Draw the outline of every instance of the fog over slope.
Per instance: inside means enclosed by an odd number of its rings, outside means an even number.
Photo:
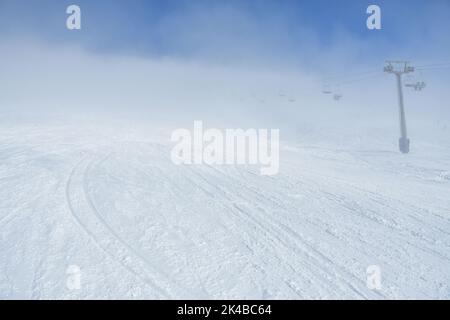
[[[369,33],[365,28],[365,1],[352,0],[334,7],[331,1],[183,1],[78,1],[83,11],[83,29],[74,33],[65,29],[65,9],[69,1],[42,0],[39,6],[20,0],[0,0],[0,298],[51,299],[279,299],[341,299],[450,298],[450,197],[450,98],[448,69],[431,68],[418,74],[428,85],[421,93],[404,87],[411,154],[398,153],[399,123],[395,77],[382,73],[385,59],[407,59],[417,66],[447,62],[450,50],[449,1],[383,1],[384,31]],[[262,176],[257,165],[175,165],[171,159],[171,133],[178,128],[193,129],[194,120],[200,120],[209,128],[280,129],[280,172],[274,176]],[[367,284],[367,269],[374,266],[381,268],[381,287],[374,291]],[[340,83],[341,101],[323,93],[325,83]],[[73,288],[73,275],[81,277],[79,288]]]

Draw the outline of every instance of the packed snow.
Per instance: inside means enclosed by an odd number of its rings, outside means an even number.
[[[325,299],[450,298],[450,145],[447,141],[413,140],[411,155],[402,155],[396,149],[396,138],[369,134],[358,138],[361,144],[321,143],[300,133],[297,139],[281,140],[280,174],[273,176],[261,176],[257,166],[175,166],[170,159],[170,134],[164,130],[148,134],[136,133],[130,128],[103,130],[100,125],[88,127],[26,124],[3,125],[0,130],[0,298],[51,299],[121,298],[128,299]],[[369,266],[378,266],[381,273],[381,288],[377,291],[366,286]],[[72,266],[79,268],[80,288],[68,286]]]

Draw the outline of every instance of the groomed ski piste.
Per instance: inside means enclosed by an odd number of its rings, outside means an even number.
[[[277,176],[261,176],[256,166],[175,166],[170,159],[170,131],[151,134],[133,134],[131,128],[104,130],[96,126],[88,127],[4,122],[0,130],[0,298],[5,299],[373,299],[449,299],[450,292],[450,149],[448,129],[439,128],[441,140],[413,137],[411,154],[403,155],[397,151],[396,134],[368,134],[359,138],[361,143],[351,143],[343,136],[342,143],[303,134],[296,139],[281,139],[280,172]],[[381,288],[374,290],[367,286],[369,266],[378,266],[381,273]],[[75,289],[68,286],[69,266],[79,266],[80,287]]]

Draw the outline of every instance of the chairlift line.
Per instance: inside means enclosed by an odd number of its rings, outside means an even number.
[[[419,92],[426,88],[427,84],[424,79],[422,71],[430,70],[445,69],[450,68],[450,62],[444,63],[438,63],[418,66],[414,67],[407,61],[387,60],[384,69],[384,73],[394,74],[396,78],[398,95],[400,128],[399,148],[402,153],[409,153],[410,149],[410,141],[408,137],[407,131],[403,92],[403,87],[410,88],[417,92]],[[368,71],[349,77],[341,78],[341,81],[337,81],[339,77],[328,77],[322,91],[323,94],[330,95],[337,102],[341,100],[343,96],[340,89],[340,86],[375,78],[384,74],[377,71]],[[333,91],[332,88],[331,83],[339,89]],[[330,79],[334,79],[334,81],[330,82]],[[403,77],[405,78],[403,83]]]
[[[450,68],[450,62],[427,64],[414,67],[411,66],[409,61],[387,60],[383,71],[390,73],[395,73],[394,66],[400,67],[406,76],[404,87],[412,89],[418,93],[428,87],[421,71],[434,70]],[[379,77],[383,75],[379,70],[372,70],[348,75],[344,77],[335,76],[327,77],[324,85],[322,91],[323,94],[332,96],[335,101],[339,101],[343,96],[340,90],[333,90],[333,86],[338,86],[347,85]],[[411,76],[415,71],[419,71],[419,76]]]

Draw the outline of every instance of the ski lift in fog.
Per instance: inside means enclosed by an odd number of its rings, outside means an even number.
[[[325,94],[332,94],[333,92],[331,88],[330,84],[324,84],[323,86],[322,93]]]
[[[416,91],[421,91],[426,87],[426,83],[423,79],[422,74],[420,78],[417,78],[412,75],[407,75],[405,81],[405,87],[411,88],[415,90]]]
[[[322,93],[327,95],[331,95],[334,101],[339,101],[343,98],[343,94],[341,93],[340,84],[334,84],[332,85],[328,82],[324,84],[323,87]]]
[[[415,91],[421,91],[426,87],[426,83],[423,81],[419,81],[421,82],[417,82],[411,87],[413,87]]]
[[[343,98],[343,95],[340,88],[340,85],[337,85],[335,90],[334,91],[333,97],[334,101],[338,102],[339,101]]]
[[[336,101],[340,101],[342,99],[343,95],[339,93],[335,93],[333,96],[333,99]]]

